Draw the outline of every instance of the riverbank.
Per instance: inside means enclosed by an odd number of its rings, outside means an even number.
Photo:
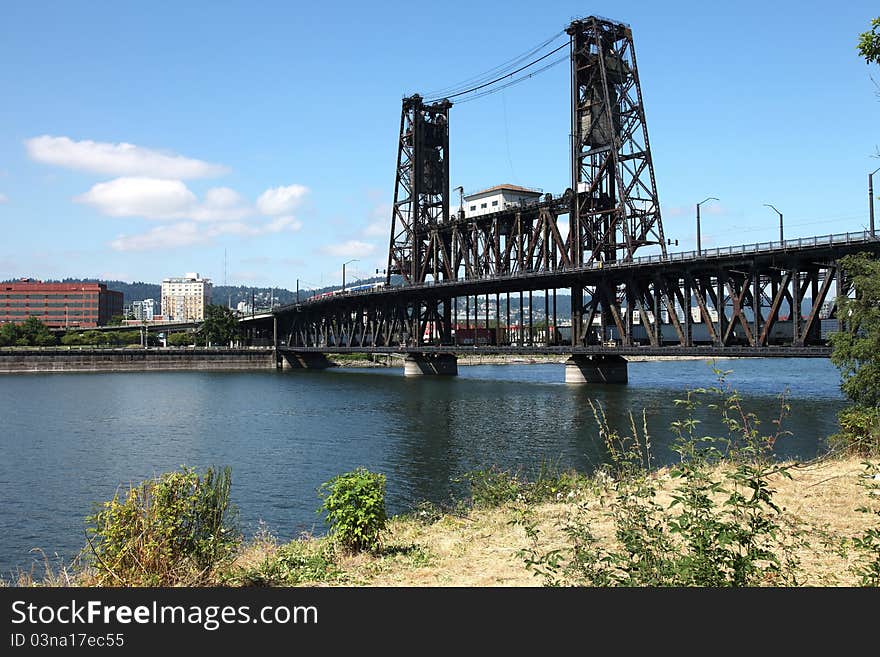
[[[592,532],[600,549],[616,543],[612,514],[618,502],[609,478],[578,479],[574,474],[566,480],[574,486],[533,504],[523,500],[523,495],[494,504],[472,503],[444,511],[427,504],[410,513],[390,518],[379,551],[350,554],[335,548],[328,538],[306,536],[283,544],[267,532],[259,532],[243,545],[232,562],[216,570],[205,584],[231,586],[411,586],[507,587],[538,586],[544,582],[528,566],[524,556],[566,548],[572,537],[566,530],[575,518]],[[789,573],[800,586],[848,587],[861,585],[860,575],[854,570],[872,557],[855,549],[851,539],[878,525],[876,515],[857,511],[861,507],[880,508],[880,501],[863,486],[865,469],[861,457],[825,458],[806,464],[787,463],[786,474],[771,475],[767,483],[780,513],[773,518],[790,553],[779,557],[797,566]],[[17,581],[6,585],[93,586],[95,580],[87,570],[55,569],[49,564],[45,573],[23,573]],[[667,508],[676,479],[668,469],[659,469],[651,475],[660,490],[655,502]],[[790,586],[792,582],[767,579],[761,586]],[[726,463],[712,472],[715,478],[731,465]],[[530,518],[532,533],[527,532],[521,520]]]
[[[229,348],[223,347],[178,347],[145,349],[136,346],[113,348],[65,347],[31,348],[0,348],[0,374],[50,372],[94,372],[243,369],[274,369],[276,364],[272,347]],[[469,355],[459,354],[458,366],[489,365],[565,364],[568,355],[503,354]],[[361,368],[402,368],[405,354],[327,354],[331,366]],[[626,356],[628,362],[707,360],[704,356]]]
[[[192,347],[143,349],[139,347],[101,348],[69,347],[51,347],[47,348],[0,348],[0,374],[63,372],[111,372],[134,371],[203,370],[231,370],[274,369],[276,365],[274,352],[271,347],[235,348]]]

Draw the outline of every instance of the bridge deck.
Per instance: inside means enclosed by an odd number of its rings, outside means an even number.
[[[684,252],[638,257],[628,261],[570,268],[516,272],[412,285],[391,287],[376,291],[348,292],[278,307],[275,311],[276,315],[318,305],[337,303],[344,299],[369,297],[377,300],[391,296],[431,298],[505,292],[567,288],[577,281],[589,284],[605,280],[614,280],[633,275],[648,275],[654,272],[669,272],[698,269],[710,270],[721,267],[732,267],[745,262],[759,261],[773,262],[780,258],[826,258],[857,251],[861,248],[875,253],[880,252],[880,238],[866,231],[857,233],[845,233],[715,248]]]
[[[432,354],[476,355],[567,355],[580,354],[585,355],[646,356],[660,356],[673,357],[678,356],[716,358],[720,357],[737,358],[828,358],[831,352],[830,347],[820,346],[797,347],[785,346],[752,347],[748,346],[699,346],[687,347],[675,346],[653,347],[649,346],[619,347],[585,346],[500,346],[482,345],[476,346],[454,345],[443,346],[423,345],[422,346],[360,347],[279,347],[279,353],[312,353],[337,354],[356,353],[397,354],[417,353]]]

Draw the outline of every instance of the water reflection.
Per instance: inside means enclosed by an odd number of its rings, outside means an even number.
[[[253,531],[261,519],[283,539],[324,529],[316,513],[320,483],[360,465],[387,474],[389,512],[401,512],[421,500],[446,501],[464,490],[454,481],[470,470],[493,466],[535,474],[542,461],[589,472],[607,459],[589,400],[602,405],[613,428],[628,433],[630,410],[640,425],[642,409],[646,410],[656,462],[672,460],[670,423],[682,414],[673,402],[686,388],[714,384],[711,368],[701,361],[631,363],[629,386],[564,386],[562,364],[460,367],[460,377],[404,379],[398,370],[336,370],[321,372],[177,372],[0,376],[0,446],[5,457],[0,463],[3,502],[0,512],[0,574],[29,563],[34,546],[70,559],[82,545],[83,520],[96,502],[110,498],[119,486],[186,465],[201,469],[209,465],[231,465],[233,473],[233,494],[245,531]],[[794,411],[785,425],[794,435],[777,444],[780,457],[809,459],[824,449],[824,438],[836,429],[835,414],[843,405],[835,369],[825,360],[745,361],[734,361],[730,381],[745,393],[743,404],[762,418],[762,427],[770,431],[780,405],[776,396],[788,387]],[[702,407],[696,412],[703,432],[716,434],[723,428],[718,418]]]

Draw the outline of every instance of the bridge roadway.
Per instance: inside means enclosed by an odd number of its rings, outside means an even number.
[[[407,354],[406,374],[456,374],[456,354],[567,354],[566,381],[626,381],[626,357],[643,356],[827,358],[831,352],[820,332],[819,306],[849,284],[837,264],[840,257],[863,250],[880,255],[880,240],[866,231],[760,243],[640,257],[627,261],[584,267],[540,269],[326,296],[276,308],[272,317],[241,321],[254,334],[256,328],[275,342],[280,366],[324,367],[327,353]],[[450,344],[455,340],[421,337],[425,321],[439,321],[439,315],[428,311],[459,297],[497,295],[511,292],[557,290],[584,290],[589,297],[606,299],[572,313],[572,323],[582,321],[587,330],[572,329],[572,339],[494,345]],[[624,317],[623,295],[642,317],[660,317],[663,310],[682,309],[694,293],[702,317],[692,320],[687,311],[684,319],[649,320],[642,325],[649,339],[634,340],[633,321]],[[613,342],[588,340],[587,333],[602,318],[601,336],[611,315],[616,323],[619,338]],[[799,322],[787,320],[785,307],[799,308],[804,298],[812,299],[812,309],[798,316]],[[697,327],[711,335],[711,344],[696,344],[690,332]],[[787,335],[772,337],[771,327],[781,328],[787,322]],[[484,323],[474,308],[473,327]],[[717,318],[708,321],[713,306]]]
[[[880,255],[880,238],[865,231],[856,233],[845,233],[724,247],[671,253],[666,256],[656,255],[637,257],[628,261],[563,269],[528,271],[392,287],[377,290],[339,294],[278,306],[273,315],[279,316],[319,305],[332,305],[354,297],[368,297],[376,300],[391,296],[398,297],[442,298],[524,291],[568,288],[575,284],[594,285],[610,278],[617,279],[633,275],[647,275],[691,269],[711,270],[726,269],[744,265],[784,266],[784,261],[795,257],[802,260],[835,260],[844,255],[864,250]]]

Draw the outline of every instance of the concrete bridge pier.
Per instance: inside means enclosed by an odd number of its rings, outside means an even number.
[[[593,383],[628,383],[627,362],[625,358],[615,355],[596,355],[594,356],[577,354],[572,356],[565,362],[565,383],[570,384]]]
[[[409,377],[427,375],[450,375],[454,376],[458,374],[457,365],[457,357],[453,354],[438,354],[408,353],[404,362],[404,376]]]
[[[326,369],[333,366],[332,364],[323,353],[311,352],[288,352],[278,356],[278,369]]]

